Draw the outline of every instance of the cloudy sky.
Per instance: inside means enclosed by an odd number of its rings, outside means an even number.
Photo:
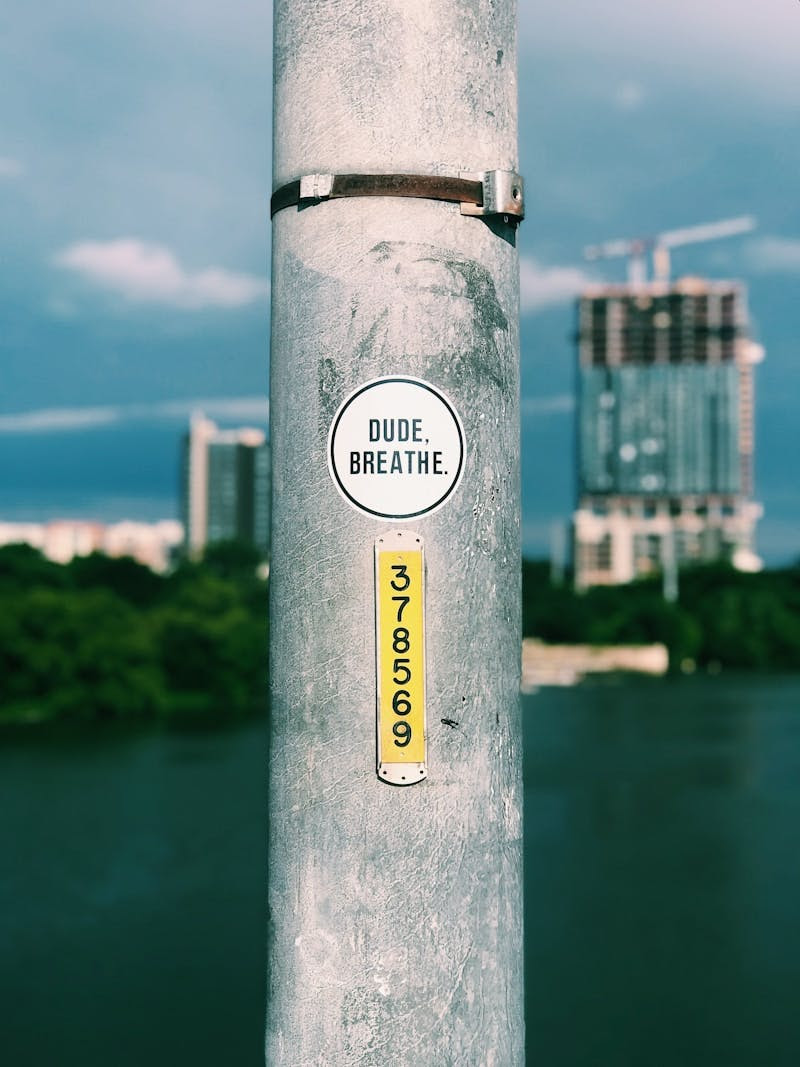
[[[266,422],[271,85],[271,6],[266,1],[142,0],[136,3],[5,0],[0,13],[0,256],[0,518],[41,518],[60,514],[155,518],[175,513],[178,435],[191,409],[200,406],[223,424]],[[572,297],[588,278],[622,279],[624,263],[584,264],[582,246],[613,237],[643,235],[743,213],[757,215],[759,228],[750,236],[675,251],[673,269],[746,280],[755,330],[768,355],[759,370],[757,494],[766,507],[758,541],[767,560],[778,562],[800,556],[800,501],[796,471],[800,366],[796,345],[800,272],[800,72],[800,5],[794,0],[668,0],[659,5],[622,0],[523,0],[520,4],[520,161],[527,185],[528,213],[521,240],[525,544],[530,552],[546,551],[551,523],[568,515],[572,501]]]

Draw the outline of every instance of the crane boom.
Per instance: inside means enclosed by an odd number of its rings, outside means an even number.
[[[732,236],[751,231],[756,227],[756,219],[752,216],[737,217],[661,233],[655,240],[655,245],[670,248],[690,243],[697,243]]]
[[[591,261],[622,256],[629,256],[629,279],[632,284],[643,284],[646,277],[644,258],[646,251],[652,251],[654,280],[668,283],[670,274],[670,249],[692,243],[698,243],[737,235],[752,231],[756,226],[756,218],[746,215],[663,232],[653,237],[629,238],[617,239],[585,247],[583,252],[584,258]]]

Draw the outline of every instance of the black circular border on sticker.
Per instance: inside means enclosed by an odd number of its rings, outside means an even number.
[[[442,505],[455,490],[459,483],[465,459],[465,441],[462,425],[455,409],[444,394],[434,386],[419,379],[403,376],[392,376],[379,378],[365,384],[349,396],[342,405],[328,434],[328,454],[330,469],[333,474],[336,484],[343,496],[358,510],[375,518],[400,521],[420,517],[430,513]],[[432,393],[443,403],[454,422],[458,433],[460,448],[460,454],[457,472],[448,490],[436,501],[428,507],[414,512],[399,514],[391,514],[375,511],[363,505],[350,494],[342,483],[336,465],[334,454],[334,443],[338,426],[343,416],[351,404],[363,393],[378,386],[393,383],[400,383],[413,385]]]

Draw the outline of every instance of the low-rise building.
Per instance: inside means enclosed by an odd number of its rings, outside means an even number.
[[[136,522],[128,520],[110,524],[103,524],[92,520],[60,519],[42,523],[22,523],[0,522],[0,546],[12,544],[28,544],[53,562],[67,563],[77,556],[86,556],[97,552],[113,557],[129,557],[159,573],[167,572],[184,537],[183,525],[175,520],[163,520],[153,523]]]

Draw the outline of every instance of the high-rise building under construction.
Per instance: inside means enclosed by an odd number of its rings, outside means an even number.
[[[184,524],[186,549],[191,556],[201,555],[207,544],[230,540],[236,540],[254,545],[266,555],[269,545],[270,499],[270,447],[262,430],[249,428],[222,430],[199,412],[192,417],[189,432],[183,438],[181,484],[181,517]]]
[[[577,509],[574,516],[575,580],[579,589],[598,584],[615,584],[686,563],[724,559],[745,570],[760,566],[754,551],[755,524],[762,510],[753,500],[753,365],[764,353],[750,338],[745,288],[734,282],[687,278],[675,282],[659,281],[587,287],[578,300],[578,346]]]

